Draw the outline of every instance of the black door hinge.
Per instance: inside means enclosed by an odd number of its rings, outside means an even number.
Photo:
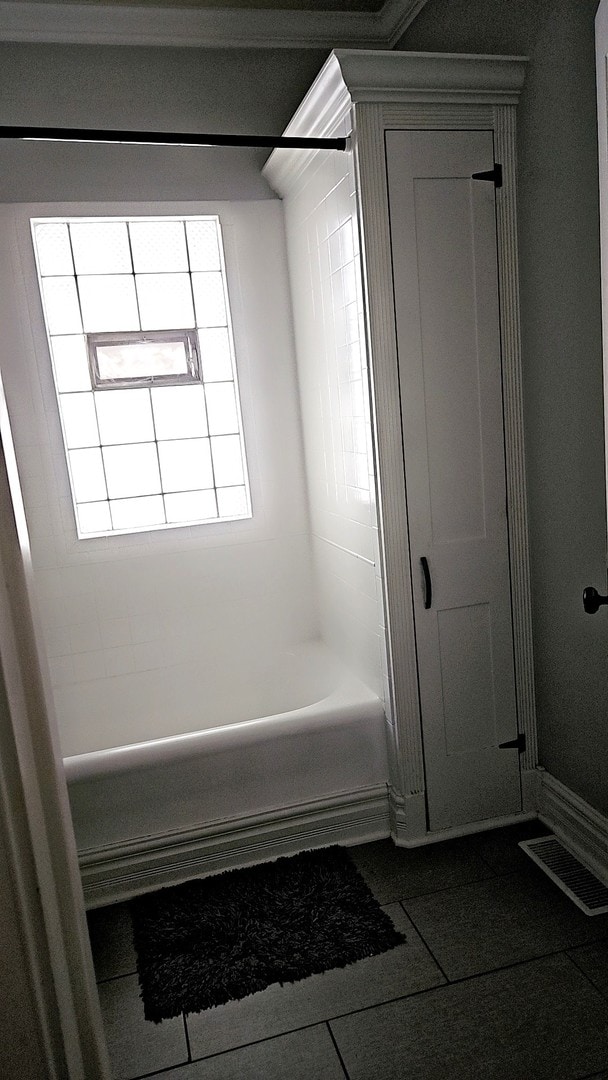
[[[526,736],[523,732],[518,734],[516,739],[499,744],[498,749],[516,748],[522,754],[526,748]]]
[[[496,162],[492,170],[485,171],[472,174],[472,179],[494,182],[495,188],[502,187],[502,165]]]

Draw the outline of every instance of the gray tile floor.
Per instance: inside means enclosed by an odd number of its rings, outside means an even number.
[[[544,831],[536,822],[405,852],[385,840],[350,850],[376,897],[406,936],[406,943],[383,955],[281,987],[276,985],[240,1001],[156,1025],[143,1020],[128,911],[123,905],[91,912],[89,921],[101,1003],[115,1080],[128,1080],[158,1074],[174,1080],[482,1080],[608,1080],[608,916],[585,917],[518,848],[517,841]]]

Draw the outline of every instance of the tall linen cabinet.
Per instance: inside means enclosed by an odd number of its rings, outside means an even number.
[[[347,327],[326,363],[341,355],[341,379],[364,372],[370,458],[374,463],[378,575],[383,587],[383,610],[378,620],[385,647],[377,661],[371,642],[359,641],[359,670],[384,696],[390,764],[389,805],[392,835],[398,844],[413,845],[514,820],[536,811],[536,753],[522,412],[515,202],[515,112],[525,72],[525,59],[337,50],[331,55],[284,134],[305,137],[349,136],[348,151],[281,149],[271,155],[264,173],[285,202],[293,294],[306,287],[300,263],[308,258],[333,285],[295,316],[299,368],[323,362],[319,330],[334,336],[336,323]],[[332,233],[325,244],[291,238],[306,222],[288,215],[306,187],[309,207],[329,206]],[[352,451],[357,429],[350,417],[334,430],[333,441]],[[362,329],[350,332],[342,315],[359,295]],[[353,633],[344,627],[341,649],[352,662]],[[310,470],[322,454],[312,445]]]

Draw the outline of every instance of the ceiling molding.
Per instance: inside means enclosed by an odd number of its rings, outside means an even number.
[[[404,34],[407,28],[413,21],[428,1],[426,0],[386,0],[378,15],[381,26],[382,35],[386,39],[386,43],[389,48],[393,48]]]
[[[226,48],[245,47],[268,48],[356,48],[390,49],[428,0],[387,0],[379,12],[351,12],[188,8],[109,5],[100,3],[29,2],[25,0],[0,0],[0,40],[5,42],[208,47]]]

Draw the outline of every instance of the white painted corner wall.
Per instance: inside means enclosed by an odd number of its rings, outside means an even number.
[[[388,698],[385,689],[388,679],[385,649],[382,586],[380,575],[367,353],[365,338],[354,159],[351,153],[319,153],[311,157],[284,200],[299,387],[315,575],[318,589],[321,633],[330,646],[379,697]]]

